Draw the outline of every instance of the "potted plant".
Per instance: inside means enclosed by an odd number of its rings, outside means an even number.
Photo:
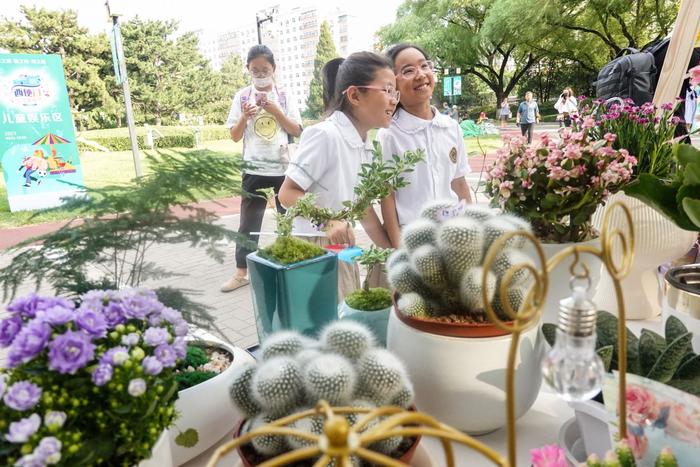
[[[321,231],[333,220],[347,221],[352,224],[364,217],[365,212],[377,201],[389,195],[391,191],[407,185],[401,174],[411,171],[413,166],[424,157],[422,151],[408,152],[402,157],[396,156],[390,161],[383,160],[379,144],[375,142],[372,162],[362,164],[357,185],[354,190],[355,199],[343,202],[344,208],[337,212],[314,205],[314,194],[306,194],[283,215],[277,215],[277,238],[273,244],[247,256],[258,336],[261,343],[272,332],[282,329],[294,329],[312,337],[327,323],[337,319],[337,263],[334,255],[315,245],[292,236],[292,221],[298,216],[312,221]]]
[[[187,325],[178,312],[163,306],[152,291],[135,289],[119,291],[92,291],[83,296],[80,307],[65,298],[32,295],[13,301],[6,309],[11,315],[0,324],[1,345],[7,349],[7,367],[0,372],[0,393],[4,394],[0,407],[0,464],[5,465],[88,465],[105,463],[111,465],[133,465],[150,457],[150,465],[171,465],[167,430],[176,418],[175,403],[178,391],[173,369],[185,354]]]
[[[339,318],[356,320],[362,322],[372,330],[381,346],[386,347],[386,333],[389,314],[392,307],[392,301],[391,290],[384,288],[369,288],[370,279],[377,269],[382,268],[392,250],[379,248],[373,245],[368,250],[364,251],[362,255],[358,257],[357,261],[366,268],[366,274],[362,288],[348,295],[339,307]]]
[[[693,352],[692,335],[680,320],[671,315],[665,324],[665,337],[647,329],[642,329],[639,338],[627,329],[627,372],[661,382],[696,396],[700,396],[700,358]],[[602,456],[610,447],[610,436],[608,430],[608,416],[602,401],[602,391],[594,400],[568,403],[575,411],[578,429],[587,453],[596,453]],[[607,372],[617,371],[618,366],[617,317],[605,311],[598,311],[596,322],[596,351],[601,358]],[[541,328],[549,345],[555,344],[556,324],[546,323]]]
[[[389,281],[396,293],[396,305],[388,320],[387,347],[405,361],[415,388],[417,408],[467,433],[482,434],[505,426],[505,379],[507,358],[511,336],[488,321],[482,300],[483,259],[493,241],[507,232],[531,229],[526,221],[511,215],[495,215],[488,207],[468,206],[455,210],[447,203],[439,202],[425,207],[419,219],[404,227],[402,234],[402,248],[396,251],[387,262]],[[521,271],[513,277],[503,304],[498,292],[503,274],[512,266],[532,262],[524,252],[524,237],[514,237],[500,254],[488,275],[487,292],[493,300],[493,308],[500,317],[508,321],[505,309],[519,310],[529,283],[528,273]],[[542,345],[536,325],[522,333],[516,366],[516,408],[518,416],[524,414],[535,401],[541,382],[540,364]],[[469,405],[469,410],[454,410],[465,405],[465,401],[479,401]]]
[[[635,230],[635,262],[625,281],[623,294],[628,310],[627,319],[646,319],[658,315],[660,310],[657,294],[657,269],[660,264],[678,258],[687,252],[696,236],[693,230],[685,230],[648,205],[637,195],[641,181],[651,177],[657,180],[669,181],[673,178],[676,166],[672,149],[676,127],[681,121],[674,114],[679,104],[662,104],[659,109],[651,102],[636,107],[631,100],[617,99],[609,103],[598,101],[583,106],[581,115],[573,121],[579,128],[586,119],[595,118],[595,125],[589,128],[589,137],[594,140],[604,140],[607,135],[616,135],[612,141],[612,148],[619,150],[625,149],[638,159],[631,178],[623,187],[621,191],[611,196],[610,201],[622,200],[630,210],[632,223]],[[615,292],[607,271],[603,271],[603,278],[593,299],[602,309],[616,309]],[[615,213],[611,219],[610,228],[626,228],[626,218],[619,213]],[[600,208],[593,217],[594,226],[599,229],[606,209]],[[665,248],[658,248],[661,243]]]
[[[524,138],[517,137],[507,140],[506,146],[498,151],[497,159],[488,169],[486,191],[491,197],[492,206],[501,208],[506,212],[517,214],[531,222],[533,231],[540,240],[548,258],[574,243],[597,243],[597,233],[593,227],[592,217],[599,205],[604,204],[610,194],[614,193],[631,179],[637,160],[624,149],[618,151],[612,147],[616,135],[606,134],[603,140],[592,141],[588,133],[596,125],[592,117],[581,123],[582,131],[572,131],[568,127],[561,131],[561,141],[557,142],[545,135],[539,141],[528,147]],[[561,263],[554,271],[550,271],[550,296],[544,311],[545,318],[554,322],[558,313],[557,304],[568,294],[569,264]],[[600,261],[588,262],[593,291],[596,287],[600,276]]]
[[[229,392],[234,403],[248,418],[239,428],[238,435],[276,420],[314,407],[319,400],[326,400],[331,406],[376,407],[391,405],[409,408],[413,400],[413,390],[403,364],[388,350],[375,347],[375,340],[371,331],[359,323],[348,321],[338,321],[327,326],[316,341],[292,331],[283,331],[270,336],[262,345],[260,363],[237,370]],[[309,446],[309,442],[294,436],[271,436],[257,437],[251,443],[241,446],[238,451],[245,467],[253,466],[282,453]],[[408,463],[420,439],[395,437],[372,444],[369,448]],[[320,435],[323,429],[322,418],[314,417],[296,422],[289,427]],[[349,420],[353,426],[358,417],[349,415]],[[301,465],[315,465],[313,460]]]
[[[600,457],[595,453],[588,456],[584,465],[588,467],[636,467],[635,457],[632,448],[627,440],[619,440],[614,450],[608,450],[604,455],[602,461]],[[564,449],[557,445],[549,445],[536,449],[530,450],[531,460],[532,467],[569,467],[569,465],[576,465],[577,461],[571,458],[566,458]],[[663,448],[657,457],[654,463],[655,467],[678,467],[678,462],[670,448]]]

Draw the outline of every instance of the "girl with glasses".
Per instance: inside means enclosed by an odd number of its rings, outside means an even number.
[[[433,200],[453,200],[456,205],[459,201],[471,202],[470,190],[464,175],[470,172],[461,130],[455,120],[439,112],[430,102],[435,87],[434,66],[425,52],[417,46],[409,44],[401,44],[391,47],[385,54],[392,61],[401,102],[389,128],[380,130],[378,136],[383,155],[387,159],[396,154],[422,149],[425,153],[425,160],[416,165],[413,171],[404,176],[410,185],[400,189],[382,201],[382,216],[392,247],[399,248],[401,227],[418,217],[421,205]]]
[[[252,76],[252,85],[241,90],[234,96],[227,123],[233,141],[237,142],[243,139],[243,158],[250,166],[245,169],[242,180],[242,199],[240,209],[240,222],[239,231],[257,244],[258,236],[251,236],[250,232],[259,232],[267,204],[266,196],[261,190],[271,187],[277,195],[281,187],[288,164],[288,148],[289,138],[301,135],[301,118],[292,98],[287,98],[283,90],[279,89],[274,79],[275,63],[272,51],[265,45],[256,45],[250,49],[247,58],[247,68]],[[229,292],[248,284],[246,257],[252,250],[237,245],[236,250],[236,262],[237,270],[234,276],[221,286],[221,292]],[[275,200],[278,212],[284,212],[276,196]]]
[[[369,52],[352,53],[347,59],[334,59],[327,63],[322,72],[327,119],[306,129],[302,136],[294,158],[289,167],[279,197],[283,206],[291,206],[306,193],[317,194],[316,203],[321,207],[336,210],[343,209],[343,201],[355,199],[354,188],[357,183],[361,164],[371,161],[373,146],[368,134],[371,129],[388,127],[400,96],[396,90],[396,80],[389,61],[385,57]],[[325,234],[316,229],[306,219],[295,219],[294,232],[312,236],[312,241],[321,246],[332,244],[355,245],[355,238],[351,226],[345,222],[332,222],[326,229]],[[360,287],[358,265],[338,262],[338,301],[342,301],[346,295]],[[389,241],[375,211],[370,207],[361,222],[365,230],[374,243],[382,247],[389,247]]]

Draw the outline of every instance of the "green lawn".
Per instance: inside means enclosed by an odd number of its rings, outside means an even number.
[[[108,185],[131,184],[135,175],[133,157],[131,151],[121,151],[119,152],[85,152],[81,154],[81,164],[83,169],[85,185],[90,188],[100,188]],[[4,181],[0,178],[0,229],[49,222],[69,220],[75,217],[71,211],[57,209],[46,212],[23,211],[10,213]],[[195,151],[204,150],[222,155],[241,154],[242,144],[233,142],[229,140],[207,141],[198,149],[187,149],[179,148],[141,151],[142,159],[142,166],[145,173],[149,173],[149,162],[146,156],[149,155],[175,153],[185,155]],[[230,192],[222,192],[219,197],[224,197],[230,195],[236,187],[234,186]]]

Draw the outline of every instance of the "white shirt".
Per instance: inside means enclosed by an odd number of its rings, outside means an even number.
[[[343,209],[343,201],[355,199],[354,188],[357,183],[361,165],[371,161],[373,145],[369,138],[363,142],[354,125],[344,113],[336,111],[324,121],[305,129],[301,137],[298,147],[285,175],[307,192],[317,194],[316,206],[335,210]],[[294,233],[320,233],[306,220],[297,218],[294,225]]]
[[[578,112],[576,98],[570,96],[564,101],[562,101],[561,96],[557,101],[554,106],[555,110],[556,110],[560,113],[567,113],[572,114]]]
[[[396,191],[395,196],[399,225],[405,225],[418,217],[421,208],[427,201],[452,199],[457,203],[458,197],[451,187],[451,182],[471,172],[468,162],[461,129],[454,120],[433,108],[433,120],[425,120],[417,117],[400,108],[396,113],[389,128],[379,130],[378,135],[384,160],[390,160],[394,154],[401,156],[407,151],[416,151],[423,148],[425,154],[424,161],[417,164],[413,171],[402,175],[409,185]]]
[[[243,139],[244,143],[243,159],[252,166],[244,171],[249,174],[268,176],[283,176],[289,162],[287,154],[288,135],[282,126],[270,113],[261,109],[259,113],[248,121],[244,131]],[[235,94],[226,124],[229,129],[237,124],[243,114],[241,101],[243,95],[247,98],[249,104],[256,104],[256,95],[265,95],[267,100],[276,104],[284,110],[286,116],[297,123],[301,123],[301,118],[298,110],[294,104],[294,100],[289,95],[285,95],[285,106],[280,105],[279,90],[275,87],[269,92],[258,91],[253,87],[246,87]]]

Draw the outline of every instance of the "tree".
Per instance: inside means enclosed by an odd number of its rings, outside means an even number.
[[[324,21],[320,27],[320,31],[316,54],[314,61],[314,69],[313,78],[310,84],[310,88],[306,103],[306,108],[304,112],[304,117],[310,119],[319,119],[323,112],[322,85],[322,76],[321,72],[324,65],[330,60],[338,56],[335,47],[331,34],[328,22]]]
[[[225,60],[219,72],[215,73],[213,81],[206,88],[209,99],[203,107],[202,112],[208,122],[218,124],[226,122],[232,99],[236,92],[249,84],[249,80],[247,76],[244,72],[244,65],[239,55],[232,55]]]
[[[540,55],[522,44],[517,34],[505,27],[496,27],[484,28],[496,0],[407,0],[399,9],[395,23],[380,30],[379,35],[383,45],[404,41],[415,42],[422,46],[444,67],[450,68],[461,67],[464,73],[473,75],[488,86],[495,95],[496,108],[502,99],[513,91],[518,83],[539,59]]]
[[[94,126],[113,117],[118,109],[115,99],[108,91],[105,81],[104,69],[111,69],[109,43],[104,35],[96,36],[89,35],[87,30],[78,25],[76,12],[72,10],[58,11],[51,11],[41,8],[21,6],[20,10],[24,18],[16,22],[6,19],[0,22],[0,47],[15,53],[59,54],[63,61],[70,105],[79,128]]]

